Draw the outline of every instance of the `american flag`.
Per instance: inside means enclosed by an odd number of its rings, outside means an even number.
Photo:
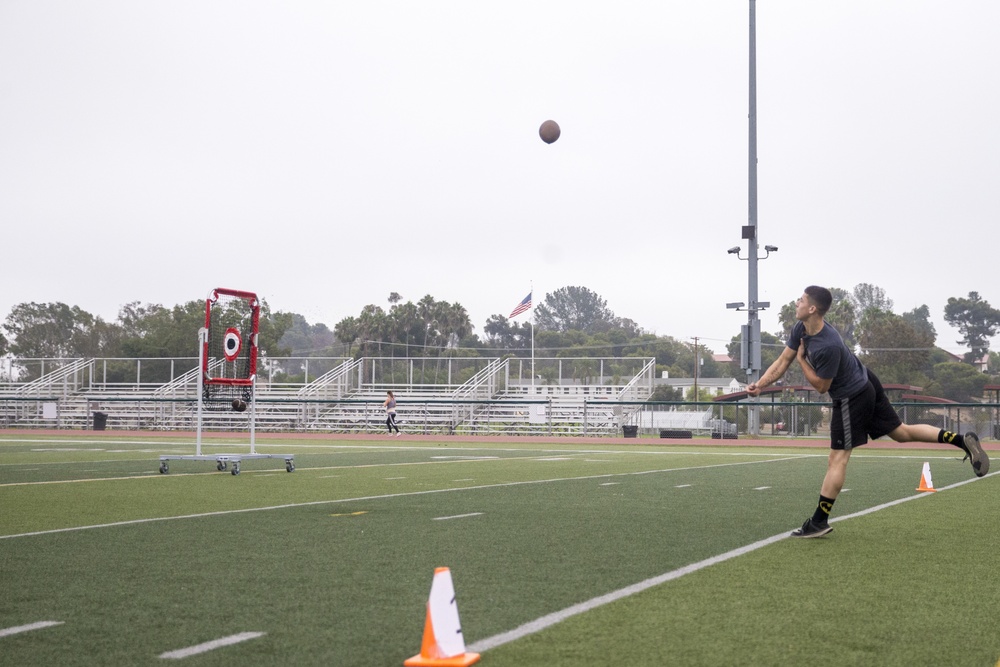
[[[509,316],[509,318],[513,318],[520,314],[529,310],[532,306],[532,295],[529,291],[529,293],[515,308]]]

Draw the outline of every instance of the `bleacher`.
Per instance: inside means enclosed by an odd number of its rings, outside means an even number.
[[[561,434],[600,435],[618,432],[635,410],[614,404],[624,400],[646,400],[652,391],[654,359],[540,359],[490,358],[365,358],[359,359],[326,359],[327,372],[299,382],[277,382],[274,367],[320,366],[318,359],[270,359],[260,365],[256,391],[255,429],[265,431],[378,432],[385,428],[383,403],[388,389],[396,392],[400,424],[409,432],[451,434]],[[99,425],[110,430],[194,430],[197,422],[197,360],[50,359],[44,373],[29,382],[8,382],[0,386],[0,427],[86,429]],[[204,430],[242,430],[248,427],[249,412],[204,410]],[[169,379],[164,382],[147,381],[142,370],[155,362],[161,374],[169,361]],[[540,373],[532,380],[530,368]]]

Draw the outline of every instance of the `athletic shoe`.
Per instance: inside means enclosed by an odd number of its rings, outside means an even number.
[[[983,477],[988,473],[990,465],[990,461],[988,456],[981,446],[977,434],[973,432],[968,432],[963,436],[966,447],[968,451],[966,458],[971,458],[971,464],[977,477]]]
[[[833,531],[831,526],[827,523],[817,524],[810,518],[804,522],[801,528],[792,531],[791,536],[798,538],[811,538],[824,536]]]
[[[400,431],[397,431],[395,434],[396,437],[399,437],[401,435]]]

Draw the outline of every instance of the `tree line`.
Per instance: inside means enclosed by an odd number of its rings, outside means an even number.
[[[272,310],[262,299],[259,347],[269,357],[362,357],[529,356],[531,348],[532,326],[497,313],[488,317],[480,337],[463,306],[426,295],[415,303],[394,292],[389,295],[385,307],[369,303],[359,314],[342,318],[332,329],[321,323],[311,324],[300,314]],[[988,355],[991,369],[1000,368],[1000,358],[989,350],[989,339],[1000,331],[1000,313],[973,291],[967,297],[950,298],[944,309],[945,320],[962,334],[958,343],[969,349],[962,364],[936,345],[936,335],[926,304],[903,314],[893,312],[893,303],[881,288],[863,282],[850,291],[834,287],[834,302],[827,317],[866,364],[875,370],[884,382],[922,386],[927,394],[962,400],[979,397],[990,378],[971,364]],[[75,306],[59,303],[21,303],[12,308],[0,329],[0,354],[21,358],[137,357],[142,358],[193,357],[196,353],[196,335],[204,320],[204,300],[195,300],[170,308],[157,304],[128,303],[120,309],[116,320],[108,322]],[[658,376],[664,371],[675,378],[698,376],[746,378],[739,366],[740,335],[736,334],[724,348],[733,362],[718,362],[710,346],[644,331],[634,320],[617,316],[602,297],[585,287],[567,286],[548,294],[533,308],[535,356],[540,357],[655,357]],[[794,322],[794,300],[779,309],[777,330],[762,334],[762,365],[765,369],[780,353]],[[682,397],[663,388],[656,398],[676,401]],[[804,384],[791,370],[785,383]]]

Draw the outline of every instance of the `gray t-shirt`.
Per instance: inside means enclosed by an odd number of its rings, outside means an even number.
[[[806,335],[803,322],[798,321],[793,327],[787,346],[797,352],[801,342],[806,345],[806,358],[821,379],[833,379],[829,389],[829,394],[832,399],[839,399],[851,397],[857,394],[864,388],[868,381],[867,373],[863,365],[846,345],[838,331],[826,321],[819,333],[814,336]]]

